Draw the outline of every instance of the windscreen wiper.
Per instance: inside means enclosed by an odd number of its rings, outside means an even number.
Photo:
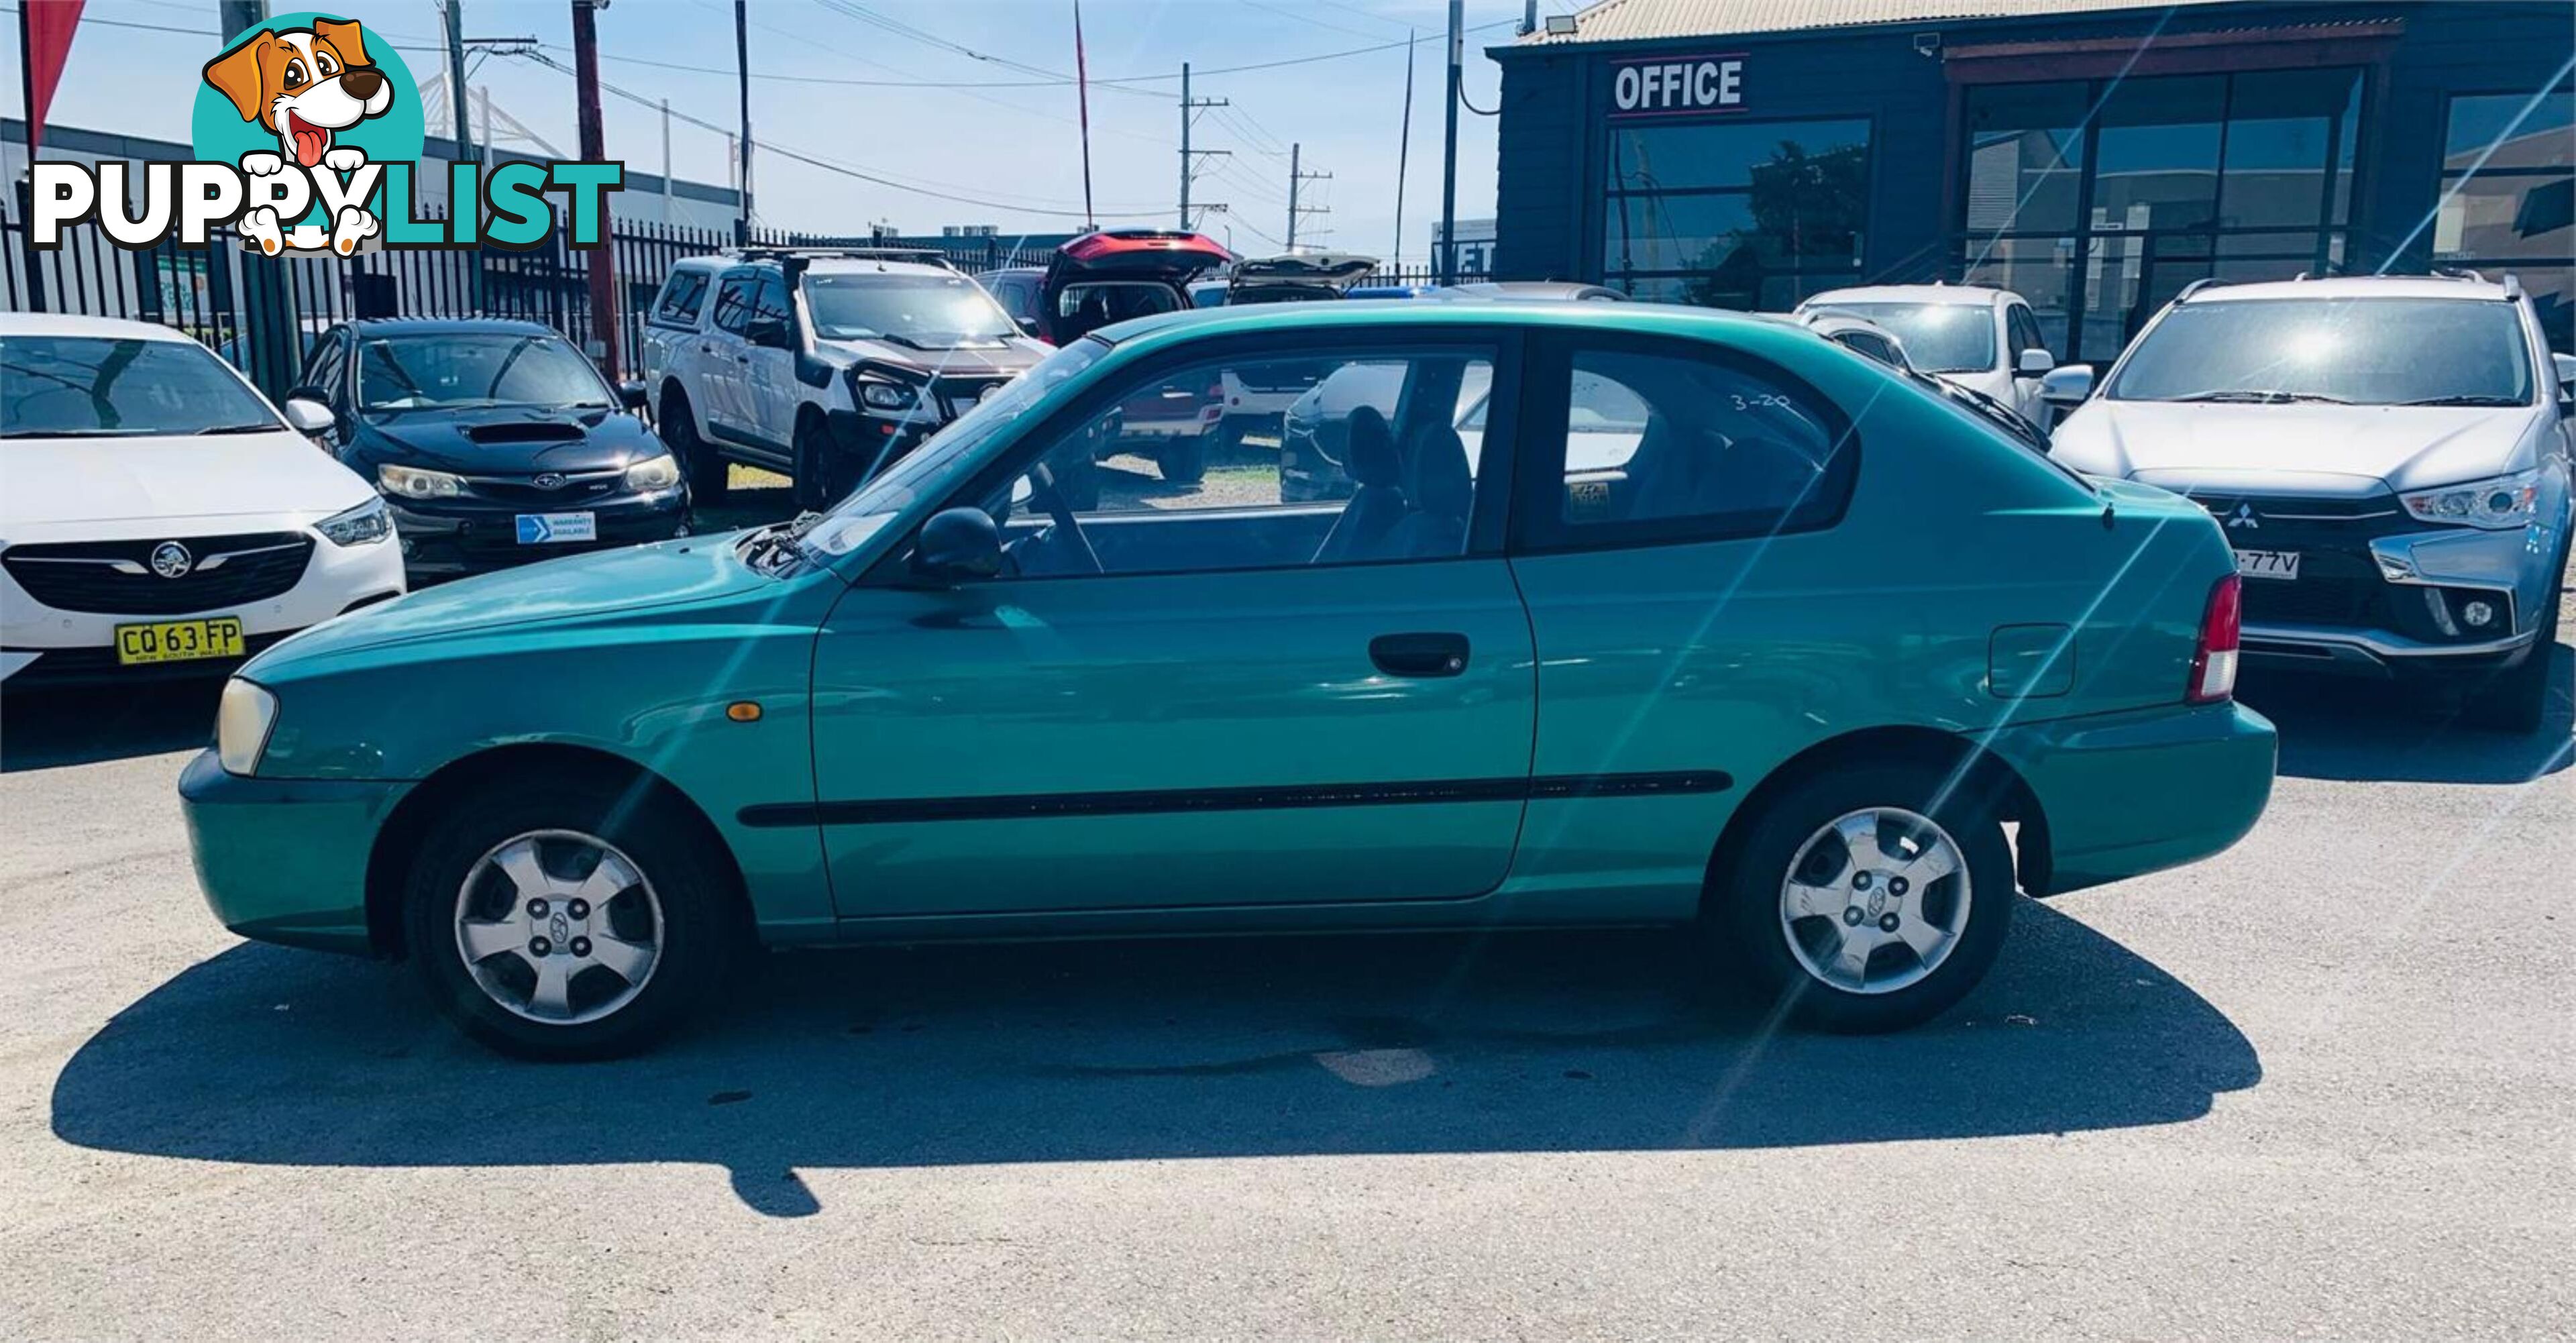
[[[195,436],[232,435],[273,432],[280,430],[283,427],[275,423],[246,423],[218,426],[195,431]]]
[[[2205,392],[2167,399],[2178,402],[2234,402],[2272,404],[2299,402],[2347,405],[2351,403],[2341,398],[2310,392],[2297,392],[2282,390],[2240,390],[2230,389]]]
[[[2403,401],[2394,404],[2412,407],[2473,406],[2511,407],[2526,404],[2518,399],[2493,395],[2471,394],[2458,394]]]

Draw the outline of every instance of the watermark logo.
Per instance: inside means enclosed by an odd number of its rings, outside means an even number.
[[[566,241],[578,249],[599,246],[606,233],[606,193],[622,187],[623,167],[618,162],[510,161],[485,174],[477,162],[447,164],[444,218],[422,194],[425,126],[417,83],[398,52],[358,20],[308,11],[277,16],[226,45],[203,65],[192,118],[193,162],[43,161],[33,167],[33,245],[58,248],[63,229],[93,219],[118,246],[141,251],[171,242],[202,248],[228,233],[262,254],[356,255],[363,251],[491,247],[524,251],[543,245],[558,227],[552,192],[563,197]]]

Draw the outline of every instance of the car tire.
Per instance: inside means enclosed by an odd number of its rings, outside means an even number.
[[[793,501],[801,511],[822,511],[837,503],[849,490],[827,427],[816,417],[809,415],[798,422],[792,446],[794,464]]]
[[[435,1005],[470,1037],[507,1055],[545,1061],[601,1059],[632,1053],[659,1041],[713,994],[745,936],[730,867],[705,849],[704,827],[675,802],[646,790],[557,777],[531,776],[503,780],[473,793],[428,825],[405,878],[405,923],[410,960]]]
[[[1175,484],[1198,484],[1204,479],[1207,453],[1206,435],[1201,434],[1175,435],[1158,449],[1155,458],[1159,473],[1165,482]]]
[[[1764,801],[1712,883],[1704,925],[1718,955],[1768,1002],[1784,1004],[1797,1023],[1833,1032],[1875,1033],[1917,1026],[1951,1007],[1986,975],[2003,943],[2017,894],[2012,857],[1992,796],[1973,782],[1957,787],[1950,771],[1903,763],[1834,768],[1797,781]],[[1852,833],[1870,836],[1856,845],[1843,840]]]
[[[665,392],[658,418],[658,428],[664,443],[677,457],[689,484],[693,503],[703,505],[722,505],[730,495],[729,463],[697,434],[691,406],[685,394],[674,387]]]
[[[2536,733],[2547,719],[2563,598],[2553,590],[2534,642],[2521,663],[2484,681],[2469,692],[2462,711],[2462,720],[2471,726],[2520,735]],[[2556,571],[2563,574],[2566,566],[2563,555]]]

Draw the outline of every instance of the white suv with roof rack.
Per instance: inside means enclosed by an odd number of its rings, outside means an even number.
[[[721,502],[727,490],[729,462],[742,462],[790,476],[799,506],[819,509],[835,501],[1044,356],[1048,347],[1028,337],[984,289],[933,250],[854,248],[749,248],[679,261],[645,315],[644,364],[661,434],[688,471],[698,503]]]
[[[2545,721],[2569,546],[2571,456],[2576,454],[2576,359],[2550,353],[2531,301],[2516,281],[2466,275],[2352,277],[2189,287],[2154,317],[2097,385],[2090,366],[2072,365],[2048,375],[2051,398],[2076,407],[2055,432],[2053,456],[2080,472],[2156,484],[2199,500],[2222,524],[2244,576],[2242,657],[2251,665],[2435,683],[2463,695],[2472,722],[2527,733]]]

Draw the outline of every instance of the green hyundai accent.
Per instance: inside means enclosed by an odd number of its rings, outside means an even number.
[[[954,422],[836,507],[796,523],[559,560],[432,590],[329,622],[265,651],[224,689],[216,742],[180,779],[200,879],[217,917],[249,938],[411,960],[434,1000],[474,1037],[519,1055],[586,1058],[639,1048],[706,1001],[747,949],[926,939],[1668,924],[1703,934],[1709,979],[1748,981],[1823,1029],[1897,1029],[1942,1012],[1987,972],[2018,896],[2075,890],[2213,855],[2247,833],[2269,799],[2276,746],[2271,725],[2232,701],[2238,613],[2234,561],[2213,519],[2175,495],[2072,476],[1942,393],[1783,323],[1673,307],[1466,303],[1323,304],[1163,315],[1104,329],[988,394],[922,378],[913,402]],[[1188,486],[1143,466],[1176,435],[1216,433],[1207,390],[1232,383],[1294,390],[1276,441],[1231,441]]]

